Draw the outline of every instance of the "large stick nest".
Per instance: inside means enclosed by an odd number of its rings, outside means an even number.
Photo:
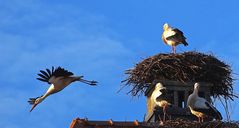
[[[148,126],[150,128],[150,127],[157,128],[239,128],[239,122],[229,122],[215,121],[199,123],[200,122],[194,122],[187,120],[179,119],[175,119],[177,120],[169,120],[164,123],[164,125],[159,125],[159,123],[152,123],[145,126]]]
[[[182,83],[189,82],[207,82],[213,84],[211,92],[212,96],[216,97],[221,96],[232,99],[234,97],[232,84],[233,80],[231,76],[232,71],[230,66],[219,60],[211,54],[205,54],[193,51],[194,52],[186,52],[179,54],[163,54],[161,53],[151,57],[147,58],[141,62],[135,65],[135,67],[126,71],[128,78],[122,82],[127,86],[132,86],[130,93],[134,96],[144,93],[151,83],[155,80],[170,80],[184,82]]]

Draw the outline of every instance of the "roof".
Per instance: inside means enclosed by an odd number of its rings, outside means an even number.
[[[90,121],[87,119],[83,119],[77,118],[73,120],[70,126],[70,128],[183,128],[191,128],[192,126],[196,128],[202,127],[213,128],[217,127],[224,128],[238,128],[239,124],[239,122],[231,122],[213,121],[201,123],[193,121],[184,120],[180,119],[172,120],[168,120],[162,125],[161,126],[159,122],[145,123],[147,122],[139,122],[136,120],[131,122],[125,121],[115,121],[111,120],[105,121]]]
[[[145,122],[139,122],[136,120],[131,122],[129,121],[114,121],[111,119],[107,121],[90,121],[87,119],[83,119],[77,118],[73,120],[70,126],[70,128],[103,128],[107,127],[114,128],[123,128],[121,127],[130,128],[152,128],[148,126],[147,127]]]

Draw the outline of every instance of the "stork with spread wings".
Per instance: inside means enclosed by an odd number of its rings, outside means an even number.
[[[28,102],[29,102],[30,105],[33,105],[30,111],[30,112],[40,103],[47,97],[52,94],[56,93],[62,90],[73,82],[78,81],[82,82],[89,85],[95,86],[98,83],[95,81],[90,81],[83,79],[83,76],[74,76],[74,74],[72,72],[68,71],[61,67],[57,67],[56,70],[53,66],[52,69],[46,69],[46,71],[40,70],[40,73],[38,74],[39,78],[36,78],[39,80],[48,83],[50,86],[44,95],[41,96],[36,98],[30,98]]]

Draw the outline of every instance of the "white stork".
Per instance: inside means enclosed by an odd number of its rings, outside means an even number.
[[[220,112],[205,99],[198,96],[199,88],[199,83],[195,83],[194,86],[194,90],[192,94],[188,96],[187,106],[189,107],[192,114],[198,117],[198,121],[201,122],[203,122],[205,117],[211,117],[218,120],[222,120],[222,117]]]
[[[174,28],[170,27],[166,22],[163,27],[164,31],[162,35],[162,39],[165,44],[172,46],[172,49],[173,53],[176,53],[176,46],[179,44],[184,44],[184,46],[186,46],[189,44],[186,42],[186,38],[183,33],[183,32],[176,28]]]
[[[167,101],[166,92],[167,94],[166,90],[166,86],[165,88],[161,83],[157,83],[153,92],[151,96],[152,99],[156,105],[162,108],[163,108],[164,117],[163,118],[163,122],[165,122],[166,110],[168,106],[172,106],[170,105],[172,104]],[[162,121],[160,117],[161,123]]]
[[[40,70],[40,73],[37,75],[41,77],[36,79],[48,83],[50,86],[45,94],[39,97],[35,98],[30,98],[28,102],[29,102],[30,105],[33,105],[31,109],[30,108],[30,112],[40,103],[47,97],[52,94],[56,93],[62,90],[73,82],[78,81],[94,86],[98,83],[95,81],[90,81],[82,79],[84,77],[82,76],[72,76],[74,75],[73,73],[68,71],[63,68],[59,67],[55,69],[53,66],[51,70],[47,69],[45,70],[47,71]]]

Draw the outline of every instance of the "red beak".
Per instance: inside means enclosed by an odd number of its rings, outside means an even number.
[[[38,104],[34,104],[31,109],[30,112],[35,108]]]

